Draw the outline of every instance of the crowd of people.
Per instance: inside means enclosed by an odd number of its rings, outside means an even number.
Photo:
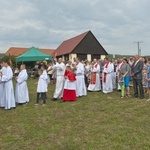
[[[94,59],[92,62],[87,61],[82,61],[78,58],[74,58],[73,62],[69,61],[64,63],[60,57],[57,62],[55,58],[54,61],[47,64],[46,63],[36,64],[34,68],[36,70],[36,74],[38,78],[37,87],[37,95],[35,105],[39,105],[39,100],[42,99],[45,107],[46,103],[48,87],[49,89],[48,84],[56,84],[55,89],[53,96],[51,100],[55,101],[59,99],[63,102],[72,101],[76,101],[77,97],[86,96],[88,92],[101,91],[106,94],[113,92],[116,88],[120,93],[121,100],[125,97],[129,97],[133,96],[137,98],[144,99],[144,94],[148,93],[149,98],[146,100],[150,102],[150,58],[142,58],[138,55],[133,56],[135,57],[129,58],[122,58],[110,60],[107,57],[103,60]],[[13,72],[7,61],[1,61],[0,82],[0,96],[1,94],[0,103],[0,107],[4,107],[4,109],[11,109],[16,107],[16,102],[20,105],[26,105],[29,101],[29,96],[27,84],[27,80],[29,75],[25,65],[23,63],[20,67],[20,70],[16,69],[14,73]],[[16,82],[15,92],[14,92],[12,79],[14,75]],[[133,84],[134,95],[131,95],[130,88],[132,82]]]

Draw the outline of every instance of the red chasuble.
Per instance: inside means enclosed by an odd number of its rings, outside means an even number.
[[[92,72],[91,77],[90,84],[96,84],[96,72]],[[95,67],[93,68],[97,68],[98,64],[97,64],[93,66]]]

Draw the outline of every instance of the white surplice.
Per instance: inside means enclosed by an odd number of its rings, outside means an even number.
[[[76,87],[77,85],[76,91],[76,95],[77,97],[82,96],[86,96],[87,94],[87,92],[85,84],[84,69],[84,65],[83,64],[79,62],[76,66],[77,68],[76,72],[75,70],[76,78]]]
[[[54,71],[56,71],[56,84],[55,91],[53,97],[54,98],[59,98],[59,100],[62,96],[64,87],[64,83],[65,79],[64,76],[66,67],[64,63],[62,62],[63,63],[58,64],[60,63],[55,63],[57,64],[53,66]]]
[[[4,107],[5,105],[5,83],[0,81],[0,107]],[[6,67],[2,67],[1,72],[4,76],[6,73]]]
[[[76,90],[76,81],[70,81],[69,79],[65,79],[64,88],[64,89],[71,90]]]
[[[4,105],[5,109],[8,109],[16,107],[14,93],[13,84],[12,82],[13,74],[12,70],[9,65],[7,68],[6,66],[6,73],[3,75],[2,76],[1,81],[5,83],[4,84],[5,92],[4,91],[5,95],[5,107]]]
[[[112,79],[112,75],[113,69],[112,64],[109,62],[108,66],[106,68],[106,63],[104,66],[102,77],[103,92],[104,93],[109,93],[113,91]],[[104,73],[106,73],[106,82],[104,82]]]
[[[94,84],[89,84],[88,89],[90,91],[100,91],[101,89],[100,75],[100,65],[96,63],[95,63],[93,68],[91,68],[91,73],[96,73],[96,83]]]
[[[29,102],[29,96],[27,84],[26,82],[28,78],[28,75],[26,69],[22,69],[24,70],[21,70],[17,78],[16,88],[15,93],[15,99],[17,103],[24,103]]]
[[[39,77],[37,88],[37,93],[43,93],[47,92],[48,82],[48,76],[46,70],[43,71],[43,72]]]

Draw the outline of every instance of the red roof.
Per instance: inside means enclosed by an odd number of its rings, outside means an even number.
[[[88,31],[82,34],[72,38],[65,41],[56,49],[52,55],[55,56],[56,55],[57,56],[61,56],[62,55],[71,53],[74,49],[82,40],[88,33],[89,32],[91,31]]]
[[[10,55],[12,56],[16,56],[16,57],[24,53],[30,49],[28,48],[24,48],[16,47],[12,47],[4,54],[8,56]],[[52,49],[43,49],[39,48],[41,49],[37,48],[38,49],[42,52],[49,55],[53,55],[51,54],[56,50]]]

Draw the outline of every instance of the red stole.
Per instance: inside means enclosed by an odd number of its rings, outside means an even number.
[[[106,80],[107,72],[106,74],[104,71],[104,76],[103,81],[105,84]],[[108,68],[109,62],[107,62],[105,66],[104,67],[104,68]]]
[[[91,84],[96,84],[96,72],[92,72],[90,83]],[[93,66],[95,67],[93,68],[97,68],[98,64],[97,64]]]

